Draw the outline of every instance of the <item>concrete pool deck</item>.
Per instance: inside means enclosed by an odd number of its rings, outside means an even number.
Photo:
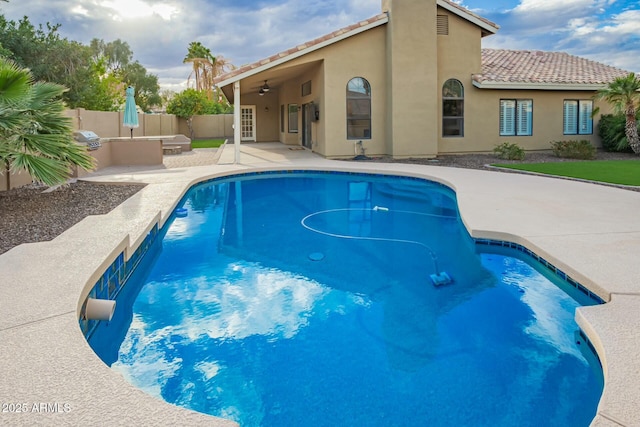
[[[138,425],[199,425],[230,426],[234,423],[170,405],[137,389],[101,362],[87,344],[78,326],[79,307],[96,280],[120,252],[134,250],[154,225],[162,226],[183,194],[195,182],[229,174],[262,170],[307,169],[367,172],[421,177],[446,184],[456,191],[462,219],[473,237],[510,241],[524,246],[551,262],[603,299],[607,304],[577,309],[576,319],[599,353],[605,376],[605,388],[593,426],[640,426],[640,333],[636,330],[640,324],[640,245],[640,193],[592,184],[542,177],[446,167],[387,163],[330,161],[305,150],[292,149],[281,144],[242,144],[241,162],[233,165],[233,146],[222,147],[217,164],[175,166],[162,169],[106,169],[85,179],[90,181],[111,182],[145,182],[147,186],[108,214],[88,217],[50,242],[23,244],[0,256],[0,425]]]

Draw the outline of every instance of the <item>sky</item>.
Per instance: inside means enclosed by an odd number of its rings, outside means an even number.
[[[382,0],[42,0],[10,0],[0,3],[0,12],[9,20],[18,20],[27,15],[32,24],[62,24],[58,32],[64,37],[87,45],[94,37],[108,42],[119,39],[128,43],[132,50],[134,60],[138,60],[150,73],[157,75],[162,89],[181,91],[186,87],[192,66],[183,63],[190,42],[199,41],[215,55],[221,55],[237,67],[256,61],[380,13]],[[565,52],[640,73],[640,0],[461,0],[456,2],[501,26],[497,34],[483,38],[483,47],[495,48],[555,51]]]

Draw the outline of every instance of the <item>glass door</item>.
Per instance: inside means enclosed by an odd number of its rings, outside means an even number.
[[[303,126],[302,142],[303,146],[310,149],[312,148],[312,125],[311,127],[313,110],[310,103],[302,105],[302,128]]]
[[[241,129],[241,141],[256,141],[255,119],[256,113],[256,109],[255,105],[251,106],[241,106],[241,115],[240,119]]]

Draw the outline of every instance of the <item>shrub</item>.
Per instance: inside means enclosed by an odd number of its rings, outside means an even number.
[[[501,159],[512,160],[523,160],[525,157],[525,151],[520,147],[516,144],[506,142],[496,146],[493,151],[496,156]]]
[[[564,158],[581,159],[586,160],[595,158],[596,153],[596,149],[589,141],[585,140],[575,141],[577,140],[568,140],[566,141],[552,141],[551,144],[553,151],[556,156]]]
[[[625,129],[626,119],[624,114],[607,114],[601,116],[598,126],[598,133],[602,140],[603,150],[611,152],[632,152],[632,151],[628,144],[625,133]],[[640,129],[640,109],[638,112],[638,124]]]

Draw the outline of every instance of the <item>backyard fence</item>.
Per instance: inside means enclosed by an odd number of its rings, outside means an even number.
[[[126,137],[131,135],[131,129],[122,125],[124,112],[108,112],[80,109],[66,110],[66,115],[72,118],[74,129],[94,131],[100,138]],[[133,129],[133,137],[169,135],[181,134],[190,137],[186,120],[170,114],[138,114],[139,122],[139,127]],[[212,115],[194,116],[193,121],[194,139],[227,138],[233,136],[233,114],[223,114],[221,115]]]

